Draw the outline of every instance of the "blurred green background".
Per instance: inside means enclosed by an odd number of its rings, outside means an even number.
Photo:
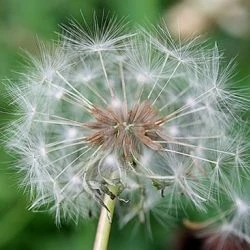
[[[68,22],[71,17],[81,21],[81,9],[86,19],[91,20],[94,10],[97,14],[102,14],[103,10],[110,13],[115,13],[118,17],[127,16],[132,25],[138,23],[145,25],[149,22],[156,23],[164,18],[172,33],[185,38],[189,37],[194,34],[202,34],[211,41],[216,40],[227,61],[232,57],[236,57],[237,67],[235,80],[240,80],[238,84],[245,87],[250,86],[249,74],[250,70],[250,35],[249,1],[216,0],[217,6],[205,6],[205,1],[199,0],[188,1],[146,0],[53,0],[0,0],[0,79],[14,79],[18,76],[14,73],[22,70],[23,64],[22,50],[27,50],[34,54],[37,50],[36,41],[38,36],[41,41],[48,41],[57,37],[56,32],[60,32],[59,24]],[[28,204],[28,197],[18,187],[18,175],[11,167],[11,159],[1,145],[0,153],[0,250],[86,250],[91,249],[97,221],[93,220],[82,222],[77,225],[69,224],[63,225],[59,228],[54,224],[53,217],[45,213],[33,213],[27,210]],[[117,224],[113,224],[110,243],[110,249],[154,250],[173,249],[168,245],[169,240],[176,232],[170,227],[168,231],[152,220],[152,238],[148,237],[147,229],[143,226],[137,228],[133,223],[120,230]],[[5,91],[2,83],[0,89],[0,101],[1,111],[11,112],[5,105]],[[9,118],[8,114],[0,111],[0,121],[3,126]],[[227,9],[237,11],[227,14]]]

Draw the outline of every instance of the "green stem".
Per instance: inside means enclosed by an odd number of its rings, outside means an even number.
[[[108,195],[106,194],[104,198],[104,203],[106,206],[105,208],[104,205],[101,209],[95,240],[93,250],[106,250],[108,245],[109,238],[111,227],[114,210],[116,201],[116,197],[113,199]],[[115,196],[117,195],[118,191],[118,187],[116,186],[110,186],[109,189]]]

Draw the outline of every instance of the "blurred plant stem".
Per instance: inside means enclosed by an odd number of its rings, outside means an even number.
[[[93,250],[106,250],[108,245],[109,238],[112,222],[116,200],[116,196],[118,192],[118,186],[110,186],[109,189],[111,193],[112,194],[106,194],[104,198],[104,202],[105,206],[102,206],[101,210],[97,229],[96,234]]]

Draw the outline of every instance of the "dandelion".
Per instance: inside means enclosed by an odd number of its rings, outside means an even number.
[[[71,219],[77,222],[79,219],[97,215],[101,212],[96,241],[94,249],[106,249],[115,203],[123,225],[137,216],[144,223],[151,213],[161,220],[171,217],[171,210],[185,209],[186,202],[192,203],[197,210],[206,211],[207,207],[215,203],[221,192],[229,193],[227,189],[235,178],[240,181],[242,173],[248,173],[245,157],[247,147],[243,140],[238,143],[237,137],[244,138],[243,129],[235,136],[232,124],[241,124],[240,114],[248,108],[246,98],[227,83],[230,78],[230,67],[220,68],[221,57],[216,46],[209,50],[204,48],[196,41],[182,44],[174,41],[166,29],[158,27],[151,33],[140,28],[133,32],[127,32],[125,24],[114,19],[102,19],[102,26],[95,21],[93,27],[72,22],[69,27],[63,27],[64,31],[61,41],[51,46],[40,45],[40,58],[30,57],[30,65],[20,81],[9,85],[9,93],[17,110],[18,119],[11,123],[6,130],[8,147],[19,156],[16,166],[23,176],[22,185],[30,191],[32,203],[30,210],[46,209],[55,214],[57,223],[62,219]]]

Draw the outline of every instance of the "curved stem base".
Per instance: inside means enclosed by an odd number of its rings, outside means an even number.
[[[113,199],[108,195],[106,194],[104,198],[104,203],[106,206],[105,208],[104,205],[101,209],[95,240],[93,250],[107,250],[112,221],[116,201],[116,197]],[[117,195],[118,191],[118,187],[112,186],[108,189],[116,196]]]

